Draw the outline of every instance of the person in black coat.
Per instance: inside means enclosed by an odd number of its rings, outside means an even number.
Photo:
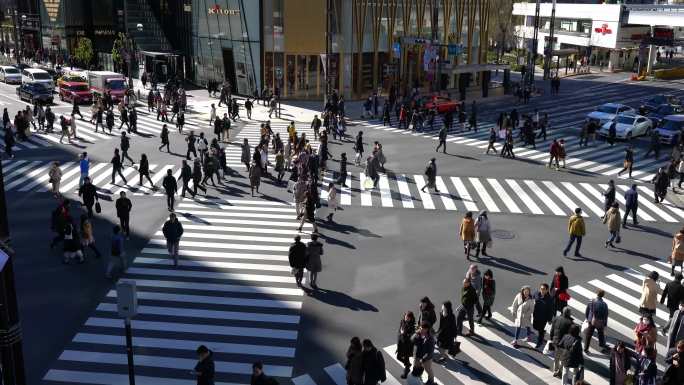
[[[173,211],[174,206],[175,202],[175,196],[177,192],[177,186],[176,179],[173,175],[171,169],[167,169],[167,175],[163,178],[162,186],[164,187],[167,199],[167,205],[168,211]]]
[[[663,376],[663,385],[679,385],[684,383],[684,340],[678,342],[675,348],[668,350],[665,361],[668,365]]]
[[[274,379],[268,376],[264,372],[263,367],[263,363],[259,361],[252,363],[252,374],[250,382],[250,385],[278,385],[278,382]]]
[[[301,240],[301,236],[297,235],[294,238],[294,243],[290,246],[288,256],[290,266],[292,269],[296,280],[297,286],[301,287],[304,269],[306,266],[307,261],[306,246]]]
[[[660,301],[661,304],[665,304],[667,298],[667,305],[666,305],[669,310],[669,314],[670,320],[676,310],[678,310],[680,301],[684,298],[684,286],[682,286],[681,282],[683,278],[682,273],[678,272],[674,275],[673,280],[667,283],[662,293]],[[669,327],[670,321],[663,327],[663,331],[667,331]]]
[[[440,313],[439,328],[437,331],[437,344],[441,357],[435,361],[442,363],[446,361],[446,355],[451,349],[452,353],[455,342],[456,335],[456,321],[451,302],[449,301],[444,302]]]
[[[83,197],[83,204],[86,206],[89,218],[92,218],[93,214],[93,206],[98,199],[96,187],[91,183],[91,179],[88,177],[84,177],[84,183],[79,189],[78,195]]]
[[[614,182],[613,180],[609,180],[608,189],[603,193],[604,197],[604,210],[603,208],[604,213],[610,209],[612,205],[615,201],[615,196],[616,192]]]
[[[202,345],[197,348],[197,354],[199,359],[197,364],[192,372],[197,378],[197,385],[214,385],[215,369],[213,358],[213,354],[206,346]]]
[[[356,336],[351,338],[349,347],[346,353],[346,357],[347,359],[345,365],[347,385],[363,385],[363,348],[360,339]]]
[[[186,160],[182,160],[181,173],[177,181],[182,181],[182,191],[181,195],[184,199],[187,190],[194,198],[195,193],[189,189],[188,185],[193,176],[191,167],[188,165]]]
[[[400,321],[400,325],[398,331],[396,356],[399,361],[404,364],[404,371],[400,378],[405,379],[410,371],[411,367],[411,363],[410,358],[413,357],[413,343],[411,339],[416,329],[416,323],[414,314],[410,310],[404,314],[404,318]]]
[[[167,152],[171,152],[170,151],[169,130],[166,124],[164,124],[162,130],[160,134],[161,141],[161,145],[159,147],[159,151],[160,151],[165,147],[167,148]]]
[[[120,220],[120,227],[128,238],[130,234],[129,224],[130,218],[130,212],[132,208],[132,204],[130,200],[126,196],[125,192],[122,191],[119,198],[117,199],[115,204],[117,216]]]
[[[582,344],[580,336],[580,329],[579,325],[572,325],[570,328],[569,333],[564,336],[560,341],[558,346],[564,353],[562,363],[564,371],[563,376],[564,378],[571,377],[572,379],[570,383],[574,384],[578,378],[580,367],[584,367],[584,360]]]
[[[386,375],[384,358],[383,358],[382,353],[377,350],[369,339],[364,339],[362,343],[363,349],[363,385],[376,385],[377,383],[386,381]]]
[[[175,214],[171,213],[168,220],[164,224],[162,230],[163,234],[166,239],[167,249],[171,258],[174,260],[174,266],[178,266],[178,259],[179,243],[181,238],[184,231],[182,225],[178,220]]]
[[[562,369],[561,362],[563,352],[560,346],[559,348],[561,339],[570,331],[570,327],[574,325],[573,319],[571,316],[571,308],[567,307],[562,310],[562,314],[553,319],[551,327],[550,338],[554,347],[554,360],[553,367],[554,377],[561,378]]]
[[[549,293],[549,289],[548,285],[544,283],[540,287],[539,291],[535,294],[534,298],[535,302],[533,314],[533,328],[538,332],[538,337],[536,345],[536,349],[542,349],[543,347],[546,325],[552,320],[554,313],[554,306],[553,299]]]
[[[144,182],[142,177],[146,177],[149,182],[151,186],[151,189],[155,189],[154,183],[151,179],[150,175],[149,162],[147,157],[146,154],[142,154],[141,157],[138,170],[139,172],[139,179],[140,177],[139,183],[142,187]]]

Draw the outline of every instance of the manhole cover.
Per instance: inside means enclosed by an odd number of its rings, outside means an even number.
[[[492,230],[490,235],[494,238],[501,239],[512,239],[516,236],[514,232],[503,230]]]

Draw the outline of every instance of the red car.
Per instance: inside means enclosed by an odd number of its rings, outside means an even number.
[[[427,110],[431,110],[436,108],[438,113],[443,114],[449,112],[453,113],[456,112],[461,102],[452,100],[446,97],[440,96],[432,96],[430,97],[424,97],[422,101],[423,108]]]
[[[88,85],[88,83],[82,82],[62,82],[59,87],[59,94],[60,100],[65,101],[70,101],[74,104],[87,103],[92,103],[92,94]]]

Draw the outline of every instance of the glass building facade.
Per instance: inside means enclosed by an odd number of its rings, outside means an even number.
[[[261,88],[261,64],[260,1],[248,0],[192,0],[192,62],[194,70],[194,81],[199,84],[205,84],[210,80],[221,82],[225,79],[230,82],[234,92],[241,94],[252,94],[255,88]]]

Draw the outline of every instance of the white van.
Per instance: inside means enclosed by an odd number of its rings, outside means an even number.
[[[41,69],[31,68],[25,68],[22,72],[22,83],[40,83],[47,87],[49,91],[54,91],[55,87],[54,81],[50,75],[47,71]]]

